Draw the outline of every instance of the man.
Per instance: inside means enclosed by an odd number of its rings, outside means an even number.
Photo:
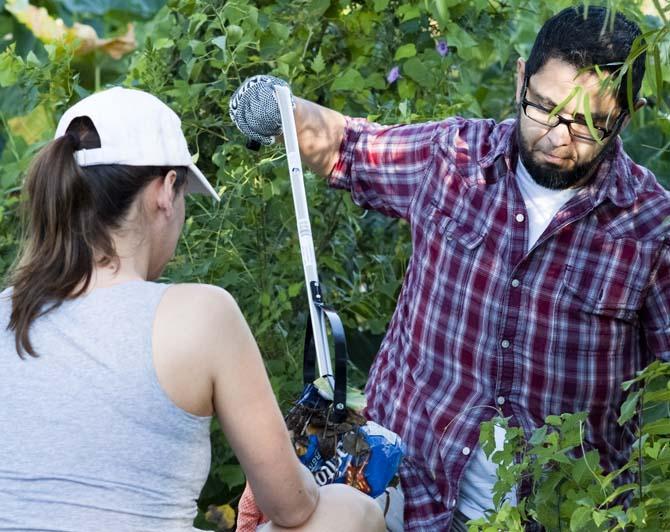
[[[409,452],[401,471],[406,530],[462,530],[465,522],[491,508],[495,468],[478,447],[479,424],[499,412],[529,433],[553,413],[588,411],[584,435],[587,448],[599,449],[605,469],[612,470],[625,462],[633,436],[616,422],[622,399],[621,383],[656,357],[670,361],[670,258],[665,221],[670,215],[670,198],[651,173],[628,158],[618,136],[630,118],[625,85],[620,89],[602,84],[623,64],[640,29],[618,13],[612,29],[605,24],[605,9],[568,8],[547,21],[540,31],[527,62],[518,60],[516,93],[518,116],[500,123],[456,117],[433,123],[387,127],[348,117],[296,97],[295,109],[301,152],[306,163],[334,187],[348,189],[358,205],[409,221],[414,249],[393,318],[370,373],[367,389],[369,417],[400,434]],[[249,138],[268,145],[279,132],[279,115],[271,94],[276,78],[255,77],[240,87],[231,102],[231,117]],[[633,92],[636,99],[644,73],[643,55],[632,66]]]

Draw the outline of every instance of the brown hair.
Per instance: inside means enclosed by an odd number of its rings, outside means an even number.
[[[75,150],[100,148],[100,138],[91,120],[87,117],[78,117],[71,122],[65,135],[49,143],[37,154],[28,172],[24,185],[23,223],[24,233],[21,251],[9,277],[9,283],[12,287],[12,309],[8,329],[15,332],[15,344],[18,355],[23,358],[26,352],[32,356],[37,356],[29,337],[29,329],[34,320],[57,307],[65,300],[74,298],[85,292],[92,278],[94,262],[98,256],[98,264],[104,266],[118,259],[109,230],[118,228],[136,196],[151,180],[164,176],[173,169],[177,172],[176,189],[185,184],[187,168],[183,167],[172,168],[168,167],[115,165],[78,166],[74,156]]]

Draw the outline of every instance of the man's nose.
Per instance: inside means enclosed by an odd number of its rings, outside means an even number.
[[[547,136],[553,146],[561,146],[570,144],[572,142],[572,138],[567,123],[559,123],[558,125],[552,128],[548,131]]]

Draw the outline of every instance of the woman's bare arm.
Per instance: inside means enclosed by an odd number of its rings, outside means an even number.
[[[161,383],[178,405],[200,414],[214,410],[228,441],[242,466],[260,509],[276,524],[287,527],[303,524],[315,510],[319,497],[317,486],[311,474],[298,460],[269,381],[259,350],[246,322],[234,299],[225,290],[209,285],[183,284],[171,287],[160,306],[154,336],[155,347],[160,350],[156,363]]]

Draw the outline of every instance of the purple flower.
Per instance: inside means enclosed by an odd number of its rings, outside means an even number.
[[[388,73],[386,78],[389,84],[391,84],[395,82],[400,76],[399,68],[398,66],[394,66]]]
[[[445,57],[449,52],[448,44],[447,44],[446,40],[438,40],[436,44],[436,50],[438,54],[442,57]]]

